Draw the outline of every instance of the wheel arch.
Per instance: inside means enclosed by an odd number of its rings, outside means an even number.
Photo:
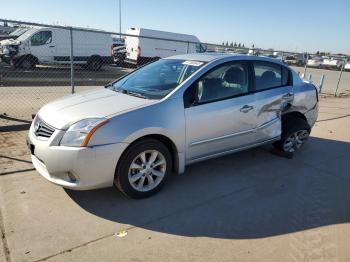
[[[306,116],[304,114],[298,111],[292,111],[290,112],[289,112],[282,114],[282,124],[289,120],[289,119],[294,118],[298,118],[304,120],[309,126]],[[309,128],[310,130],[312,129],[310,128]]]
[[[139,137],[131,142],[123,152],[120,158],[119,159],[123,158],[122,157],[127,151],[130,147],[139,142],[146,139],[153,139],[158,141],[162,143],[166,146],[170,153],[172,158],[172,162],[173,162],[172,168],[174,172],[178,173],[182,170],[181,166],[178,149],[172,139],[171,139],[167,136],[161,134],[157,134],[156,133],[152,134],[149,134]],[[120,162],[120,161],[118,161],[117,165],[117,169]]]
[[[97,54],[92,54],[94,55],[89,56],[87,60],[87,64],[88,63],[95,60],[96,59],[101,60],[99,61],[104,62],[102,56],[101,56]]]
[[[31,54],[25,54],[20,56],[16,58],[15,57],[15,62],[18,63],[22,63],[23,61],[28,59],[36,64],[39,64],[39,60],[38,57],[35,56]]]
[[[101,69],[101,68],[105,63],[105,62],[102,56],[96,54],[92,54],[94,55],[89,56],[86,61],[86,67],[91,70],[93,71],[97,71]],[[96,65],[95,62],[97,62],[97,67],[93,67],[93,65]]]

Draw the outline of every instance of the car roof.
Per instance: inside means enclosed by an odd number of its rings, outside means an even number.
[[[177,55],[165,58],[166,59],[173,59],[197,61],[209,62],[215,60],[219,58],[224,58],[232,56],[236,56],[231,54],[217,53],[193,53],[191,54],[187,54]]]
[[[218,53],[194,53],[190,54],[186,54],[173,56],[165,58],[163,59],[172,59],[187,60],[194,61],[211,62],[215,60],[225,60],[228,58],[232,58],[232,60],[247,60],[264,61],[271,62],[279,64],[284,65],[282,62],[277,59],[268,57],[264,57],[251,55],[236,54]]]

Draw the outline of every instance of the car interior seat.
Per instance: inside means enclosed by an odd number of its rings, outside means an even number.
[[[246,75],[244,72],[244,70],[238,67],[231,67],[231,68],[227,70],[224,74],[223,81],[224,79],[223,86],[226,87],[226,92],[228,92],[232,94],[233,95],[246,92],[248,91],[248,87],[246,79]]]
[[[229,97],[245,92],[248,89],[245,72],[241,68],[235,67],[230,67],[225,73],[224,71],[223,77],[217,78],[206,78],[198,82],[198,98],[199,102],[203,102],[210,101],[222,98]]]
[[[260,78],[259,85],[258,85],[260,89],[262,89],[270,87],[278,86],[278,80],[275,73],[272,71],[265,71]]]

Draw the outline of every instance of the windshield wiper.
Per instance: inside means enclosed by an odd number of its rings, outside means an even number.
[[[122,88],[121,87],[117,88],[112,86],[114,85],[111,85],[113,91],[118,92],[129,95],[145,99],[149,99],[150,98],[142,94],[135,92],[130,91]],[[106,86],[107,88],[109,87],[107,86]]]
[[[145,99],[149,99],[148,97],[139,93],[133,92],[127,90],[126,89],[123,93],[133,96]]]
[[[136,97],[142,98],[145,99],[149,99],[148,97],[142,94],[135,92],[130,91],[125,89],[120,88],[116,89],[117,92],[121,92],[121,93],[130,95]]]

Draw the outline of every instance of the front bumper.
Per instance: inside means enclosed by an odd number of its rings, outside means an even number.
[[[56,130],[49,140],[43,140],[35,136],[31,126],[27,140],[32,154],[31,156],[33,165],[39,173],[41,175],[52,183],[71,189],[80,190],[85,190],[109,187],[113,185],[116,166],[121,155],[128,145],[125,143],[119,143],[90,147],[71,147],[59,146],[57,142],[63,135],[65,131]]]
[[[0,62],[10,63],[12,59],[12,57],[8,55],[2,54],[0,52]]]

